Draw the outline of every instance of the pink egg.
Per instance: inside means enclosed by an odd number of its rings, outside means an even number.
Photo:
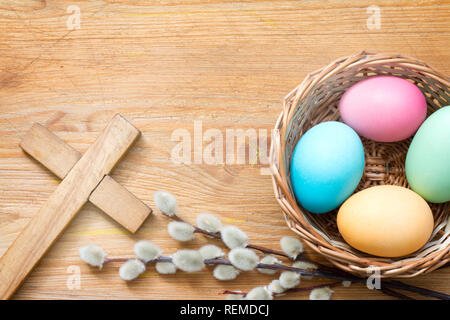
[[[341,98],[339,105],[340,114],[344,122],[351,127],[359,134],[369,139],[381,142],[393,142],[405,139],[413,135],[417,130],[426,117],[427,106],[425,97],[417,86],[410,82],[401,78],[390,76],[374,76],[357,83],[348,89]]]

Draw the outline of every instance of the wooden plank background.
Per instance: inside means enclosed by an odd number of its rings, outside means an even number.
[[[219,215],[224,223],[237,225],[248,233],[253,243],[277,248],[280,236],[292,234],[285,225],[278,205],[274,198],[270,176],[260,174],[265,165],[247,160],[245,164],[220,165],[196,164],[176,164],[171,159],[172,148],[178,143],[170,138],[175,129],[185,129],[193,135],[194,121],[202,120],[203,130],[217,129],[225,135],[226,129],[272,129],[281,109],[283,97],[309,73],[337,58],[364,50],[405,54],[426,61],[445,74],[450,74],[450,1],[256,1],[234,2],[219,0],[158,1],[144,0],[91,1],[2,0],[0,6],[0,254],[4,253],[23,227],[56,188],[58,179],[22,152],[18,145],[21,138],[34,122],[42,123],[77,150],[84,152],[115,113],[121,113],[143,132],[142,137],[113,172],[113,177],[154,208],[153,193],[159,189],[169,190],[177,196],[182,217],[194,221],[196,213],[207,211]],[[220,282],[212,277],[211,270],[193,274],[157,275],[152,268],[136,281],[127,284],[118,277],[118,265],[109,265],[101,272],[88,267],[78,259],[77,248],[90,242],[104,247],[111,256],[131,255],[134,241],[150,238],[170,254],[180,247],[198,248],[207,241],[201,237],[187,245],[180,245],[166,235],[167,219],[155,212],[136,235],[131,235],[92,205],[87,204],[15,295],[16,299],[126,298],[159,299],[184,298],[221,299],[219,292],[224,289],[246,290],[270,282],[271,276],[253,273],[241,274],[236,281]],[[450,293],[450,269],[445,269],[404,282]],[[359,285],[348,288],[336,288],[333,299],[378,299],[386,297]],[[366,8],[372,5],[380,7],[381,29],[369,29],[366,22],[370,15]],[[80,7],[80,29],[68,30],[66,23],[71,14],[67,8],[72,5]],[[67,281],[78,267],[81,273],[80,289],[68,287]],[[307,293],[288,294],[285,299],[307,299]],[[323,262],[321,257],[308,252],[313,258]],[[311,285],[324,281],[309,281]]]

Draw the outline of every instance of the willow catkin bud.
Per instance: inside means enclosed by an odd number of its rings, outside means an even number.
[[[176,213],[178,208],[177,207],[177,202],[175,197],[170,193],[166,191],[160,190],[155,192],[154,196],[154,200],[157,207],[162,213],[170,217],[174,216]]]
[[[173,221],[168,224],[168,232],[170,236],[176,240],[184,242],[189,241],[195,238],[194,227],[188,223],[184,222],[177,221]]]
[[[180,250],[174,253],[172,258],[173,262],[177,268],[186,272],[194,272],[202,270],[205,266],[203,258],[199,252],[195,250],[185,249],[187,250]]]
[[[312,272],[318,269],[318,267],[316,264],[306,261],[297,261],[292,264],[293,267],[310,271],[312,271]],[[302,279],[309,280],[311,280],[313,277],[314,276],[306,275],[301,275]]]
[[[345,280],[343,281],[342,282],[342,286],[345,287],[350,287],[352,283],[351,281]]]
[[[244,294],[240,294],[237,293],[233,294],[229,294],[226,296],[226,300],[243,300],[244,298]]]
[[[211,214],[207,213],[202,213],[197,215],[196,219],[197,223],[197,226],[202,229],[212,233],[216,233],[219,232],[222,227],[222,223],[221,222],[218,218]]]
[[[245,298],[247,300],[272,300],[273,298],[272,294],[264,287],[257,287],[255,288],[254,288],[248,292]]]
[[[229,265],[217,265],[214,269],[213,274],[216,279],[226,281],[235,279],[240,273],[240,271],[233,266]]]
[[[157,262],[155,266],[156,270],[159,274],[175,274],[177,269],[176,270],[176,266],[173,263],[169,262]]]
[[[248,242],[248,237],[243,231],[238,228],[234,226],[226,226],[221,229],[221,236],[222,240],[228,248],[232,249],[237,248],[243,248],[247,246]]]
[[[251,271],[252,270],[257,266],[259,259],[258,255],[252,250],[245,248],[235,248],[230,251],[228,255],[229,259],[232,264],[232,265],[241,270],[247,271]]]
[[[209,259],[214,259],[225,256],[225,254],[222,250],[222,249],[214,245],[203,245],[199,250],[199,251],[202,256],[204,260]]]
[[[279,264],[282,262],[275,257],[270,255],[266,255],[268,256],[263,257],[260,262],[262,264]],[[257,268],[257,269],[260,273],[272,275],[278,272],[278,270],[270,269]]]
[[[136,243],[133,248],[134,252],[139,259],[145,262],[150,262],[148,261],[154,260],[160,257],[162,253],[162,251],[157,245],[150,241],[142,240]]]
[[[283,293],[286,289],[281,285],[280,280],[276,279],[272,281],[271,282],[268,286],[268,290],[273,294],[279,294]]]
[[[328,287],[324,287],[320,288],[317,288],[312,290],[309,297],[310,300],[330,300],[332,295],[334,291],[332,290]]]
[[[142,261],[135,259],[131,260],[129,260],[122,265],[119,270],[119,274],[122,279],[128,281],[134,280],[135,279],[146,270],[145,264]]]
[[[104,262],[107,255],[102,248],[94,245],[88,245],[79,248],[79,255],[82,260],[92,266],[102,268]]]
[[[279,279],[280,281],[281,286],[287,289],[293,288],[297,286],[300,282],[300,274],[290,271],[284,271],[286,272],[282,272]]]
[[[295,260],[299,254],[303,252],[303,246],[299,239],[292,237],[288,236],[284,236],[286,237],[281,238],[280,243],[282,249],[284,253],[286,253],[290,258]]]

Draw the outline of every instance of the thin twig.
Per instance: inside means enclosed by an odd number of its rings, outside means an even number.
[[[429,297],[445,300],[450,300],[450,295],[423,288],[410,285],[403,283],[399,281],[390,281],[388,282],[383,282],[383,286],[388,286],[392,288],[400,289],[413,292]]]
[[[310,271],[312,270],[298,268],[281,264],[268,264],[258,263],[256,268],[261,269],[266,269],[282,271],[292,271],[305,276],[320,277],[342,281],[349,281],[357,283],[365,283],[366,279],[359,278],[352,275],[347,275],[331,273],[318,270]],[[450,300],[450,296],[442,293],[426,289],[405,284],[398,281],[386,281],[382,283],[384,287],[399,289],[413,292],[421,294],[425,296],[446,300]],[[207,259],[203,261],[207,265],[233,265],[229,260],[222,258],[217,258],[215,259]],[[158,262],[173,262],[171,257],[162,256],[158,258],[147,262],[147,264]],[[131,258],[116,257],[118,258],[106,258],[104,263],[117,262],[126,262]]]
[[[329,287],[334,287],[341,284],[343,282],[332,282],[332,283],[317,285],[305,287],[296,288],[292,288],[288,289],[281,293],[275,293],[274,296],[282,296],[290,292],[300,292],[309,291],[320,288]],[[247,294],[247,292],[237,291],[225,290],[219,293],[222,294],[237,294],[242,295],[245,297]]]
[[[264,247],[251,244],[248,244],[247,247],[261,252],[265,254],[274,254],[272,255],[282,256],[286,258],[291,259],[288,255],[281,251],[267,248]],[[300,255],[299,256],[300,258]]]
[[[413,298],[395,291],[388,288],[382,288],[378,290],[382,291],[381,292],[387,295],[395,297],[402,300],[417,300]]]
[[[245,297],[247,294],[247,292],[235,291],[229,290],[225,290],[221,292],[218,293],[221,294],[234,294],[243,295]]]
[[[112,262],[125,262],[133,258],[105,258],[104,263],[104,264]]]

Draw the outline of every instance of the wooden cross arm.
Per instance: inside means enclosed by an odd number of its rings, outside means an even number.
[[[137,231],[148,216],[153,211],[125,188],[107,174],[94,190],[89,197],[89,201],[107,214],[126,229],[133,233]],[[39,162],[61,179],[64,179],[69,172],[83,155],[66,143],[42,125],[35,123],[32,127],[22,139],[20,143],[21,148]]]

